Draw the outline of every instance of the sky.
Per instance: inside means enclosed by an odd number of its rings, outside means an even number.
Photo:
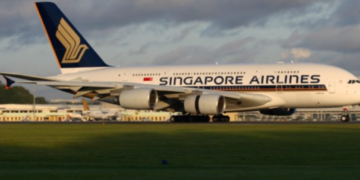
[[[136,66],[200,64],[239,64],[264,63],[271,64],[281,61],[285,63],[316,63],[334,65],[345,69],[360,77],[360,1],[356,0],[206,0],[109,0],[105,1],[91,0],[53,0],[107,64],[123,67]],[[42,76],[49,76],[61,74],[33,3],[28,0],[0,0],[0,72],[12,72]],[[72,96],[48,87],[38,86],[36,90],[36,96],[43,96],[48,99],[63,98],[71,98]],[[32,91],[34,86],[25,86]]]

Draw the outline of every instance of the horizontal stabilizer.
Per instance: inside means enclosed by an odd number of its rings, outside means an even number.
[[[8,89],[11,85],[15,83],[15,81],[11,80],[11,79],[4,75],[3,76],[5,80],[5,88]]]
[[[18,78],[31,81],[58,81],[58,80],[47,78],[35,76],[21,74],[13,73],[0,72],[0,75],[11,77]]]

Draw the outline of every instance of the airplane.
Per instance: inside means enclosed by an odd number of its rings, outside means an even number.
[[[84,122],[85,120],[85,119],[81,114],[73,113],[68,113],[66,116],[67,119],[63,121],[79,122]]]
[[[117,120],[121,118],[121,117],[118,110],[90,110],[90,109],[85,99],[82,100],[82,101],[84,109],[83,114],[85,116],[89,118],[89,119],[96,120]]]
[[[59,90],[73,94],[74,98],[83,97],[119,105],[127,109],[179,112],[179,115],[171,116],[170,121],[175,122],[209,122],[212,115],[212,122],[229,122],[230,118],[225,113],[232,112],[255,111],[268,115],[285,116],[294,114],[297,108],[351,107],[360,104],[360,81],[351,73],[343,69],[329,65],[311,64],[250,64],[171,66],[137,67],[116,67],[110,66],[104,62],[80,33],[54,3],[48,2],[36,2],[35,5],[47,36],[55,55],[61,74],[49,77],[43,77],[13,73],[1,72],[6,80],[7,87],[14,83],[32,84],[49,86]],[[345,108],[340,120],[347,123],[350,118]],[[25,81],[13,81],[10,77],[23,79]]]

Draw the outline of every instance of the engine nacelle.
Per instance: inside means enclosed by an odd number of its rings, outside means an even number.
[[[296,109],[294,108],[278,108],[274,109],[270,109],[260,110],[261,115],[262,114],[269,115],[284,116],[288,116],[293,115],[296,111]]]
[[[155,107],[158,101],[158,95],[156,91],[152,89],[132,89],[130,90],[123,90],[120,94],[119,99],[119,103],[123,108],[132,109],[151,109]]]
[[[216,95],[206,94],[204,95],[193,95],[187,96],[184,102],[184,108],[186,112],[193,114],[213,115],[222,114],[224,111],[226,107],[226,101],[224,97],[220,95]]]

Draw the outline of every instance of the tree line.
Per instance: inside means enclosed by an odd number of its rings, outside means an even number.
[[[6,89],[6,87],[0,80],[0,104],[32,104],[33,102],[33,98],[34,98],[33,94],[31,94],[29,90],[21,86],[11,86],[10,88]],[[48,101],[43,97],[36,97],[35,102],[38,104],[48,104]]]

